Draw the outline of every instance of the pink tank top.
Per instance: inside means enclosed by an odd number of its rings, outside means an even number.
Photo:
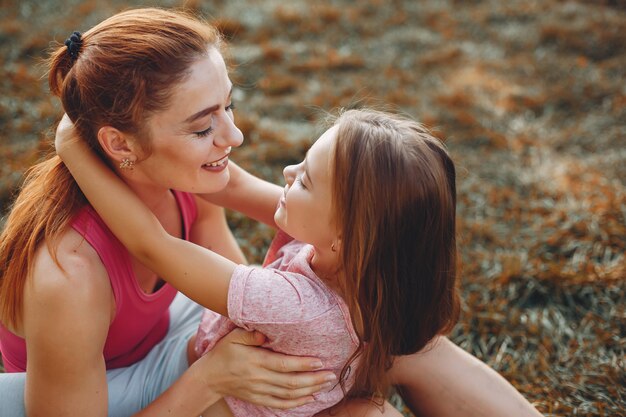
[[[175,288],[166,283],[153,293],[147,294],[140,288],[132,269],[130,254],[111,232],[90,205],[81,210],[75,218],[72,227],[86,239],[96,251],[108,273],[116,306],[116,315],[110,326],[103,353],[107,370],[128,366],[142,359],[166,335],[169,324],[169,307],[177,292]],[[26,347],[25,340],[15,335],[0,324],[0,349],[6,372],[24,372],[26,368]],[[197,216],[197,209],[192,194],[173,191],[182,217],[184,239],[189,239],[190,229]]]

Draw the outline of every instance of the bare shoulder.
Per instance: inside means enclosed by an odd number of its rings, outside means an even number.
[[[46,243],[41,243],[36,252],[32,274],[25,289],[25,300],[24,309],[25,319],[29,317],[29,312],[38,314],[42,308],[59,307],[59,311],[76,312],[76,314],[100,314],[107,313],[112,314],[113,297],[108,274],[96,251],[82,236],[72,229],[68,229],[61,237],[57,247],[49,248]],[[50,250],[56,250],[56,262]]]

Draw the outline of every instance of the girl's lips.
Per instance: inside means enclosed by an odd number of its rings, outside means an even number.
[[[290,185],[285,185],[285,186],[283,189],[283,193],[280,198],[278,203],[278,207],[285,207],[286,205],[286,196],[289,186]]]

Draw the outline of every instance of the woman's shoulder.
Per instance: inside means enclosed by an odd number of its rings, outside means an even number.
[[[37,248],[32,273],[25,287],[24,298],[22,327],[19,335],[27,340],[28,352],[28,368],[33,369],[47,369],[44,373],[36,373],[38,378],[47,375],[67,376],[82,367],[81,371],[86,373],[105,368],[102,354],[113,315],[112,305],[113,298],[105,270],[92,247],[74,229],[70,228],[60,236],[57,247],[49,248],[45,241]],[[49,251],[55,250],[56,260]]]
[[[79,307],[83,306],[99,314],[109,309],[113,300],[112,292],[107,272],[96,250],[74,228],[68,228],[60,237],[56,245],[49,245],[45,242],[41,243],[36,251],[31,277],[25,288],[25,309],[29,303],[33,306],[41,305],[45,306],[69,304]]]

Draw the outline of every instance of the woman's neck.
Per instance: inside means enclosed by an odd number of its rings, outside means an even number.
[[[172,194],[168,188],[151,184],[138,178],[133,178],[132,174],[128,175],[121,174],[120,176],[129,187],[158,218],[165,211],[169,208],[167,202],[171,200]]]

